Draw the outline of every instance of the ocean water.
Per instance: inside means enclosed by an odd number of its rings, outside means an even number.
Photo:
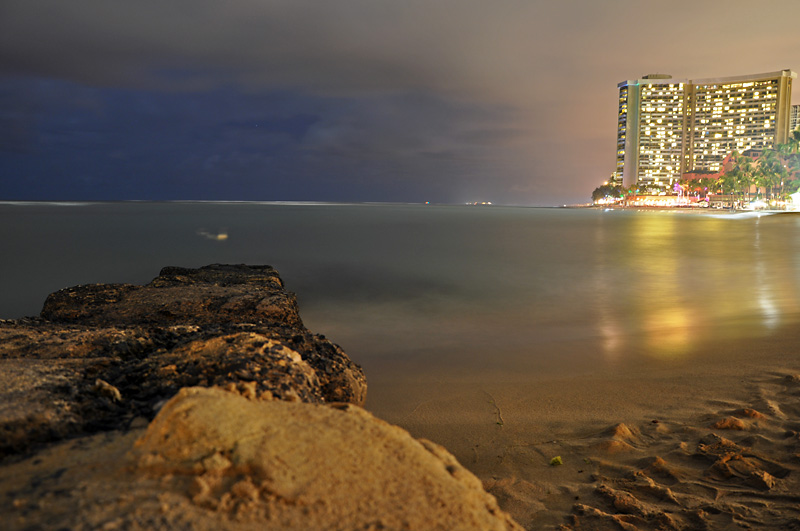
[[[522,378],[583,367],[593,370],[701,356],[710,346],[778,337],[800,323],[800,214],[774,215],[615,210],[406,205],[221,203],[0,203],[0,319],[38,314],[47,293],[72,285],[101,282],[147,283],[166,265],[197,267],[212,263],[270,264],[278,269],[288,289],[297,293],[302,317],[310,330],[327,335],[367,370],[390,372],[406,365],[448,371],[505,370]]]

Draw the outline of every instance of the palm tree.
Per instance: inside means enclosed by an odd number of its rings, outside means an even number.
[[[769,184],[773,189],[772,198],[775,196],[774,189],[779,188],[778,197],[783,198],[787,189],[792,190],[798,186],[796,182],[800,176],[800,129],[792,131],[786,143],[778,144],[773,149],[766,149],[759,158],[759,167],[762,181]]]
[[[681,179],[679,182],[682,188],[695,197],[702,198],[706,197],[709,193],[713,193],[718,190],[719,187],[717,179],[709,177],[698,177],[700,178],[688,179]]]
[[[731,196],[731,209],[735,208],[734,196],[738,189],[738,175],[732,170],[719,177],[717,183],[723,194]]]
[[[797,130],[792,131],[791,135],[787,141],[788,151],[786,166],[792,173],[794,178],[797,178],[800,174],[800,126]]]
[[[787,142],[791,147],[792,153],[796,154],[800,152],[800,125],[798,128],[792,131]]]
[[[745,189],[749,197],[750,187],[753,183],[755,171],[752,160],[746,156],[734,151],[731,158],[733,165],[732,169],[724,174],[720,179],[723,189],[729,189],[732,196],[741,191],[743,199]]]
[[[764,186],[765,192],[769,194],[769,199],[775,199],[775,189],[781,187],[779,195],[783,194],[782,186],[785,180],[786,172],[780,155],[780,151],[773,149],[765,149],[760,156],[758,160],[758,166],[756,176],[756,181],[759,186]]]
[[[687,179],[682,177],[677,182],[678,186],[683,192],[686,195],[698,195],[698,192],[700,189],[696,179]]]

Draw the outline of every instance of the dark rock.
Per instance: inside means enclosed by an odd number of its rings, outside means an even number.
[[[315,403],[332,402],[364,403],[367,385],[362,371],[337,345],[305,329],[299,316],[295,295],[284,290],[279,274],[270,266],[214,265],[196,269],[166,267],[149,285],[86,285],[61,290],[49,296],[39,319],[0,321],[0,456],[26,452],[34,443],[49,442],[92,431],[127,428],[136,418],[152,419],[160,406],[184,386],[224,387],[254,399],[275,399]]]
[[[163,268],[160,275],[145,287],[122,284],[77,286],[61,290],[48,296],[40,316],[50,321],[65,322],[87,325],[156,324],[162,325],[176,323],[211,324],[257,323],[302,328],[295,295],[285,290],[277,271],[268,266],[222,265],[217,264],[195,269],[169,267]]]

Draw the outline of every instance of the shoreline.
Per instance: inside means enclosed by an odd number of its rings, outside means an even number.
[[[772,209],[741,209],[721,208],[688,206],[673,206],[669,207],[659,206],[638,205],[634,206],[622,205],[586,205],[587,206],[564,207],[567,208],[584,208],[602,210],[631,210],[652,211],[713,213],[720,214],[724,213],[737,214],[746,213],[767,214],[771,215],[778,214],[800,214],[800,210]]]
[[[401,431],[408,446],[400,446],[400,470],[379,476],[375,496],[353,511],[388,511],[385,528],[397,529],[407,513],[398,499],[381,494],[404,483],[408,496],[417,496],[417,483],[402,480],[409,449],[424,447],[419,459],[432,460],[432,470],[461,491],[449,504],[475,500],[478,508],[500,518],[499,528],[567,529],[785,528],[800,524],[800,360],[794,353],[800,334],[790,323],[766,336],[732,335],[702,342],[681,357],[610,361],[599,369],[589,361],[574,367],[554,353],[555,373],[521,358],[493,366],[490,352],[454,367],[457,358],[371,359],[361,371],[335,344],[304,329],[293,298],[271,267],[213,265],[199,270],[167,268],[147,286],[91,285],[61,290],[50,297],[39,319],[0,322],[5,339],[5,391],[18,411],[0,410],[24,419],[17,431],[36,419],[53,422],[55,412],[76,411],[97,417],[106,427],[79,430],[67,419],[67,436],[28,455],[23,453],[2,462],[4,481],[0,481],[0,512],[15,518],[16,528],[64,526],[65,521],[135,529],[159,522],[205,529],[249,529],[279,513],[298,530],[305,521],[287,519],[296,502],[293,483],[277,487],[272,478],[285,459],[262,465],[265,445],[259,443],[238,469],[232,456],[252,438],[251,429],[266,415],[278,415],[265,426],[286,426],[296,417],[306,439],[288,434],[286,452],[298,447],[298,440],[314,440],[314,456],[333,441],[319,431],[329,421],[280,413],[282,407],[322,409],[385,432],[393,440]],[[245,428],[222,441],[212,438],[217,425],[251,406],[254,411],[242,418]],[[161,411],[208,411],[199,427],[181,428],[181,415],[161,418]],[[144,368],[149,381],[165,378],[145,401],[135,375]],[[371,446],[360,437],[339,446],[356,449],[354,461],[387,443]],[[364,372],[370,388],[364,410],[338,402],[363,403]],[[321,490],[356,481],[352,470]],[[282,375],[261,379],[251,376],[270,367]],[[361,433],[360,424],[345,430],[334,423],[334,433]],[[340,463],[340,454],[325,454],[324,465]],[[154,307],[166,322],[151,328]],[[330,507],[347,507],[352,500],[336,498]],[[27,344],[19,332],[27,327],[34,332]],[[301,468],[308,449],[292,457]],[[126,359],[136,371],[118,367]],[[383,470],[378,463],[360,468]]]
[[[513,371],[494,375],[483,373],[448,378],[440,373],[380,377],[368,371],[372,391],[366,407],[378,416],[448,448],[462,464],[476,474],[505,510],[527,529],[583,529],[617,529],[627,523],[639,529],[692,528],[705,525],[714,530],[740,524],[765,530],[800,523],[800,499],[793,494],[800,491],[800,424],[795,420],[800,413],[800,361],[792,354],[799,334],[791,333],[778,340],[755,338],[722,342],[704,358],[657,364],[648,363],[623,371],[606,370],[601,373],[527,380]],[[549,465],[554,457],[561,457],[562,466]]]

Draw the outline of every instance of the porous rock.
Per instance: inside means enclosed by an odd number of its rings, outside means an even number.
[[[40,316],[53,321],[98,325],[187,323],[197,324],[253,323],[302,328],[295,295],[283,289],[283,283],[276,270],[269,266],[252,266],[215,264],[197,269],[174,267],[163,267],[159,276],[145,286],[121,284],[107,284],[80,286],[63,289],[48,296]]]
[[[167,267],[146,287],[121,284],[76,286],[49,295],[39,318],[0,322],[0,456],[28,452],[35,443],[50,442],[78,434],[125,428],[137,418],[151,419],[162,404],[184,386],[226,386],[252,397],[317,403],[332,402],[364,403],[367,383],[360,367],[351,361],[338,346],[302,326],[295,295],[285,290],[277,272],[269,266],[215,265],[195,269]]]

